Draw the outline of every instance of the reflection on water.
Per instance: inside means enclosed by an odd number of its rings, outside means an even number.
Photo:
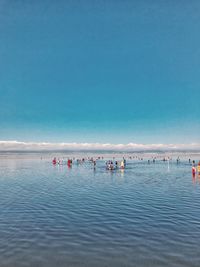
[[[146,161],[128,160],[126,170],[106,171],[104,161],[98,161],[96,167],[89,163],[81,164],[74,164],[69,169],[67,165],[53,166],[50,161],[44,158],[32,158],[28,156],[22,159],[1,158],[0,169],[0,266],[70,266],[154,266],[179,266],[184,267],[199,266],[200,260],[199,248],[200,236],[200,179],[198,175],[192,178],[191,167],[186,160],[177,164],[173,162],[158,162],[149,165]]]

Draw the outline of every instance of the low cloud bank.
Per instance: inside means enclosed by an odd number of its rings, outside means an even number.
[[[133,143],[123,144],[113,144],[107,143],[103,144],[99,143],[59,143],[37,142],[30,142],[8,141],[0,141],[0,151],[51,151],[55,150],[56,151],[68,150],[77,151],[82,150],[86,150],[118,151],[149,151],[158,150],[162,151],[173,150],[175,151],[180,150],[195,150],[200,151],[200,143],[184,144],[137,144]]]

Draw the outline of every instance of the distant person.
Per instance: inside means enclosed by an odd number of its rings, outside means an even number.
[[[192,174],[194,178],[196,174],[196,170],[195,166],[192,166]]]
[[[199,176],[200,174],[200,160],[197,167],[197,170]]]
[[[111,170],[115,169],[114,168],[113,162],[112,160],[110,164]]]
[[[115,167],[118,168],[118,163],[119,162],[115,161]]]
[[[123,156],[124,168],[126,165],[126,160]]]
[[[125,168],[124,161],[123,159],[121,162],[120,168],[123,169]]]
[[[72,160],[68,159],[68,164],[67,162],[69,168],[70,166],[71,168],[71,161]]]

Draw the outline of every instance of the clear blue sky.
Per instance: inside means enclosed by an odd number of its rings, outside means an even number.
[[[141,1],[113,0],[103,1],[99,0],[65,1],[2,1],[0,3],[0,140],[43,141],[83,142],[142,143],[187,143],[199,141],[200,123],[200,18],[200,1],[173,1],[151,0]]]

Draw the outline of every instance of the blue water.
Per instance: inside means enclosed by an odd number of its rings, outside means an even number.
[[[192,178],[191,173],[191,168],[187,160],[183,160],[177,165],[175,161],[169,163],[157,161],[148,165],[147,160],[140,161],[136,160],[128,160],[126,170],[107,171],[103,160],[97,162],[96,171],[90,162],[81,165],[73,164],[72,169],[65,166],[52,166],[49,158],[32,157],[28,154],[22,157],[1,157],[0,164],[0,267],[47,266],[85,266],[89,267],[98,266],[138,266],[160,266],[200,267],[200,177]]]

